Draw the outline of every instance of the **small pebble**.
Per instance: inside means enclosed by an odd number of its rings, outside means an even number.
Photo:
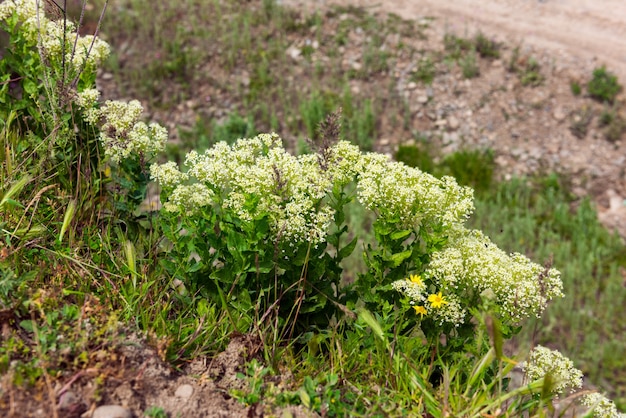
[[[78,395],[77,395],[72,391],[67,391],[60,395],[59,399],[58,408],[61,409],[68,409],[72,407],[72,406],[81,402],[83,402],[82,401]]]
[[[93,413],[92,418],[132,418],[132,413],[127,409],[118,405],[104,405],[96,408]]]
[[[192,385],[187,384],[183,384],[177,388],[175,392],[175,396],[179,398],[184,398],[186,399],[191,397],[193,393],[193,389]]]

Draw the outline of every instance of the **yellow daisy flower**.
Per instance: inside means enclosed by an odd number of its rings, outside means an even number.
[[[419,285],[421,285],[423,282],[420,275],[410,275],[410,277],[408,280],[413,283]]]
[[[428,296],[428,300],[433,308],[439,308],[448,303],[442,295],[442,291],[437,294],[432,294]]]
[[[423,319],[423,317],[426,313],[427,315],[427,311],[424,306],[413,306],[414,310],[415,310],[416,314],[420,314]]]

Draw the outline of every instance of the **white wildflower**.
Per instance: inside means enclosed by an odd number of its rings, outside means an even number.
[[[569,388],[571,392],[582,387],[582,372],[574,367],[572,361],[561,354],[560,352],[538,345],[530,352],[528,361],[521,364],[525,374],[525,379],[529,382],[543,378],[549,374],[554,383],[553,392],[559,395]]]
[[[448,241],[445,247],[432,255],[426,274],[431,277],[444,289],[454,289],[458,295],[479,294],[488,289],[494,293],[502,316],[507,321],[517,323],[531,315],[540,316],[546,306],[548,301],[556,297],[562,297],[562,283],[559,270],[547,269],[531,261],[523,255],[515,253],[508,255],[496,246],[480,231],[468,230],[460,225],[450,229]]]
[[[601,394],[596,392],[590,394],[584,395],[581,401],[583,405],[590,407],[590,412],[593,412],[593,417],[598,418],[621,418],[626,417],[626,414],[618,413],[615,403]]]
[[[90,88],[92,89],[86,89],[78,93],[75,102],[80,108],[87,111],[91,109],[95,105],[97,101],[100,96],[100,92],[96,89]]]
[[[187,180],[188,176],[180,171],[176,163],[171,161],[164,164],[153,163],[150,168],[151,179],[159,183],[159,185],[165,188],[172,188]]]
[[[432,224],[440,224],[447,226],[464,222],[473,211],[473,189],[459,186],[451,177],[445,177],[440,180],[429,174],[403,164],[390,161],[388,157],[380,154],[365,154],[362,159],[363,165],[358,177],[357,194],[359,199],[365,207],[378,213],[382,218],[397,221],[402,228],[415,228],[425,223]]]

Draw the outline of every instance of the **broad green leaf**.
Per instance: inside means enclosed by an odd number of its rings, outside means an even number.
[[[403,239],[410,235],[412,231],[413,230],[400,230],[402,231],[397,231],[390,234],[390,238],[393,240],[396,240]]]
[[[411,256],[412,252],[412,250],[407,250],[402,252],[394,254],[386,258],[386,260],[391,262],[393,268],[400,266],[399,265]]]
[[[358,241],[358,237],[355,236],[352,241],[342,248],[340,249],[339,254],[339,260],[341,260],[351,255],[355,248]]]

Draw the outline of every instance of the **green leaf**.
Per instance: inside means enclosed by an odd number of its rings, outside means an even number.
[[[22,86],[24,90],[29,96],[33,97],[37,97],[38,95],[38,87],[36,83],[32,80],[27,78],[28,79],[24,79]]]
[[[391,267],[395,268],[402,264],[403,262],[411,256],[412,252],[412,250],[407,250],[402,252],[394,254],[386,258],[386,262],[387,261],[391,262]]]
[[[397,231],[390,234],[390,238],[393,240],[397,240],[406,238],[407,236],[411,234],[412,230],[400,230],[402,231]]]
[[[376,235],[384,236],[388,236],[390,234],[394,231],[394,228],[386,223],[377,221],[373,224],[374,231]]]
[[[341,260],[349,256],[354,250],[358,241],[358,237],[355,236],[353,240],[345,246],[339,250],[338,256],[338,260]]]

